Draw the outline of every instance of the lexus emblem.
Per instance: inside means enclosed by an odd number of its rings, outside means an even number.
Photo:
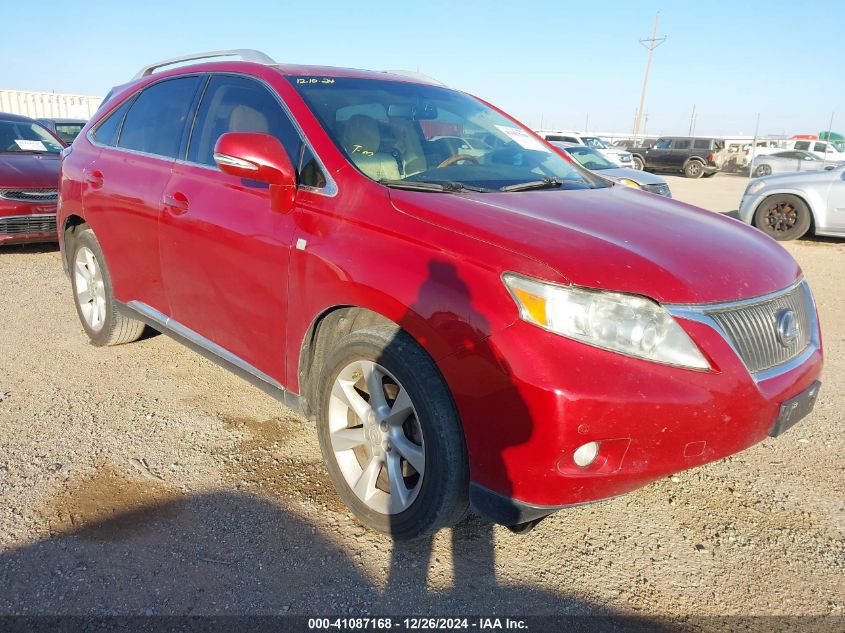
[[[797,318],[795,312],[791,309],[783,309],[777,315],[776,326],[777,338],[781,345],[788,347],[797,340],[800,330]]]

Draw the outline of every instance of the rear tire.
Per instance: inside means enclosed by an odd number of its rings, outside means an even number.
[[[763,164],[764,165],[759,165],[756,169],[754,173],[755,177],[764,177],[772,174],[771,166]]]
[[[691,160],[686,163],[683,170],[686,177],[695,179],[699,178],[703,175],[704,171],[703,164],[699,161],[695,160]]]
[[[796,196],[785,194],[776,194],[765,199],[758,207],[754,216],[754,225],[775,240],[784,241],[798,239],[807,233],[811,225],[811,213],[805,202]]]
[[[328,472],[339,495],[361,523],[372,529],[391,535],[395,540],[408,540],[428,536],[443,527],[453,525],[464,516],[468,503],[468,469],[465,443],[458,414],[447,386],[429,356],[406,332],[390,326],[378,326],[350,333],[339,342],[326,363],[319,391],[318,437]]]
[[[639,170],[643,170],[644,168],[644,164],[643,160],[639,157],[637,156],[633,156],[632,159],[633,168]]]
[[[145,328],[144,322],[129,317],[119,311],[114,295],[109,273],[102,250],[93,231],[85,225],[80,225],[73,233],[69,263],[75,307],[84,330],[93,344],[99,346],[110,346],[133,342],[140,338]]]

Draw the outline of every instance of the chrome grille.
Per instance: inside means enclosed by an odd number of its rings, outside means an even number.
[[[660,195],[664,196],[671,197],[671,194],[669,185],[665,183],[660,183],[656,184],[646,184],[641,187],[646,191]]]
[[[12,201],[28,202],[35,203],[46,203],[55,202],[58,198],[58,193],[57,189],[43,188],[38,188],[34,189],[0,189],[0,198]]]
[[[707,310],[706,313],[722,328],[750,371],[755,373],[772,368],[787,362],[801,354],[808,346],[814,333],[815,322],[811,294],[805,281],[777,295],[767,297],[758,302],[743,303],[735,307],[729,307]],[[794,341],[786,345],[780,342],[778,335],[778,319],[781,313],[790,308],[795,314],[799,331]]]
[[[56,216],[53,214],[40,214],[36,215],[28,215],[4,217],[0,217],[0,235],[16,235],[33,234],[56,233]]]

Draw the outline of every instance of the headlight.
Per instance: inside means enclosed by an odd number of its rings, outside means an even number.
[[[640,296],[562,286],[525,277],[511,273],[504,273],[503,280],[517,304],[522,319],[555,333],[587,344],[651,361],[696,369],[709,369],[709,364],[695,344],[670,314],[656,302]]]
[[[743,196],[751,195],[759,191],[766,186],[765,182],[761,180],[756,181],[751,183],[747,188]]]
[[[628,178],[620,178],[616,181],[624,185],[635,188],[641,188],[640,184],[633,180]]]

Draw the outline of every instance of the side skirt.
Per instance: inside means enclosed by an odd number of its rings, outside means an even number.
[[[142,321],[152,328],[170,337],[220,366],[230,371],[266,393],[300,415],[304,415],[304,401],[300,396],[285,389],[280,383],[237,356],[155,309],[140,301],[131,301],[126,304],[119,303],[119,308],[128,316]]]

